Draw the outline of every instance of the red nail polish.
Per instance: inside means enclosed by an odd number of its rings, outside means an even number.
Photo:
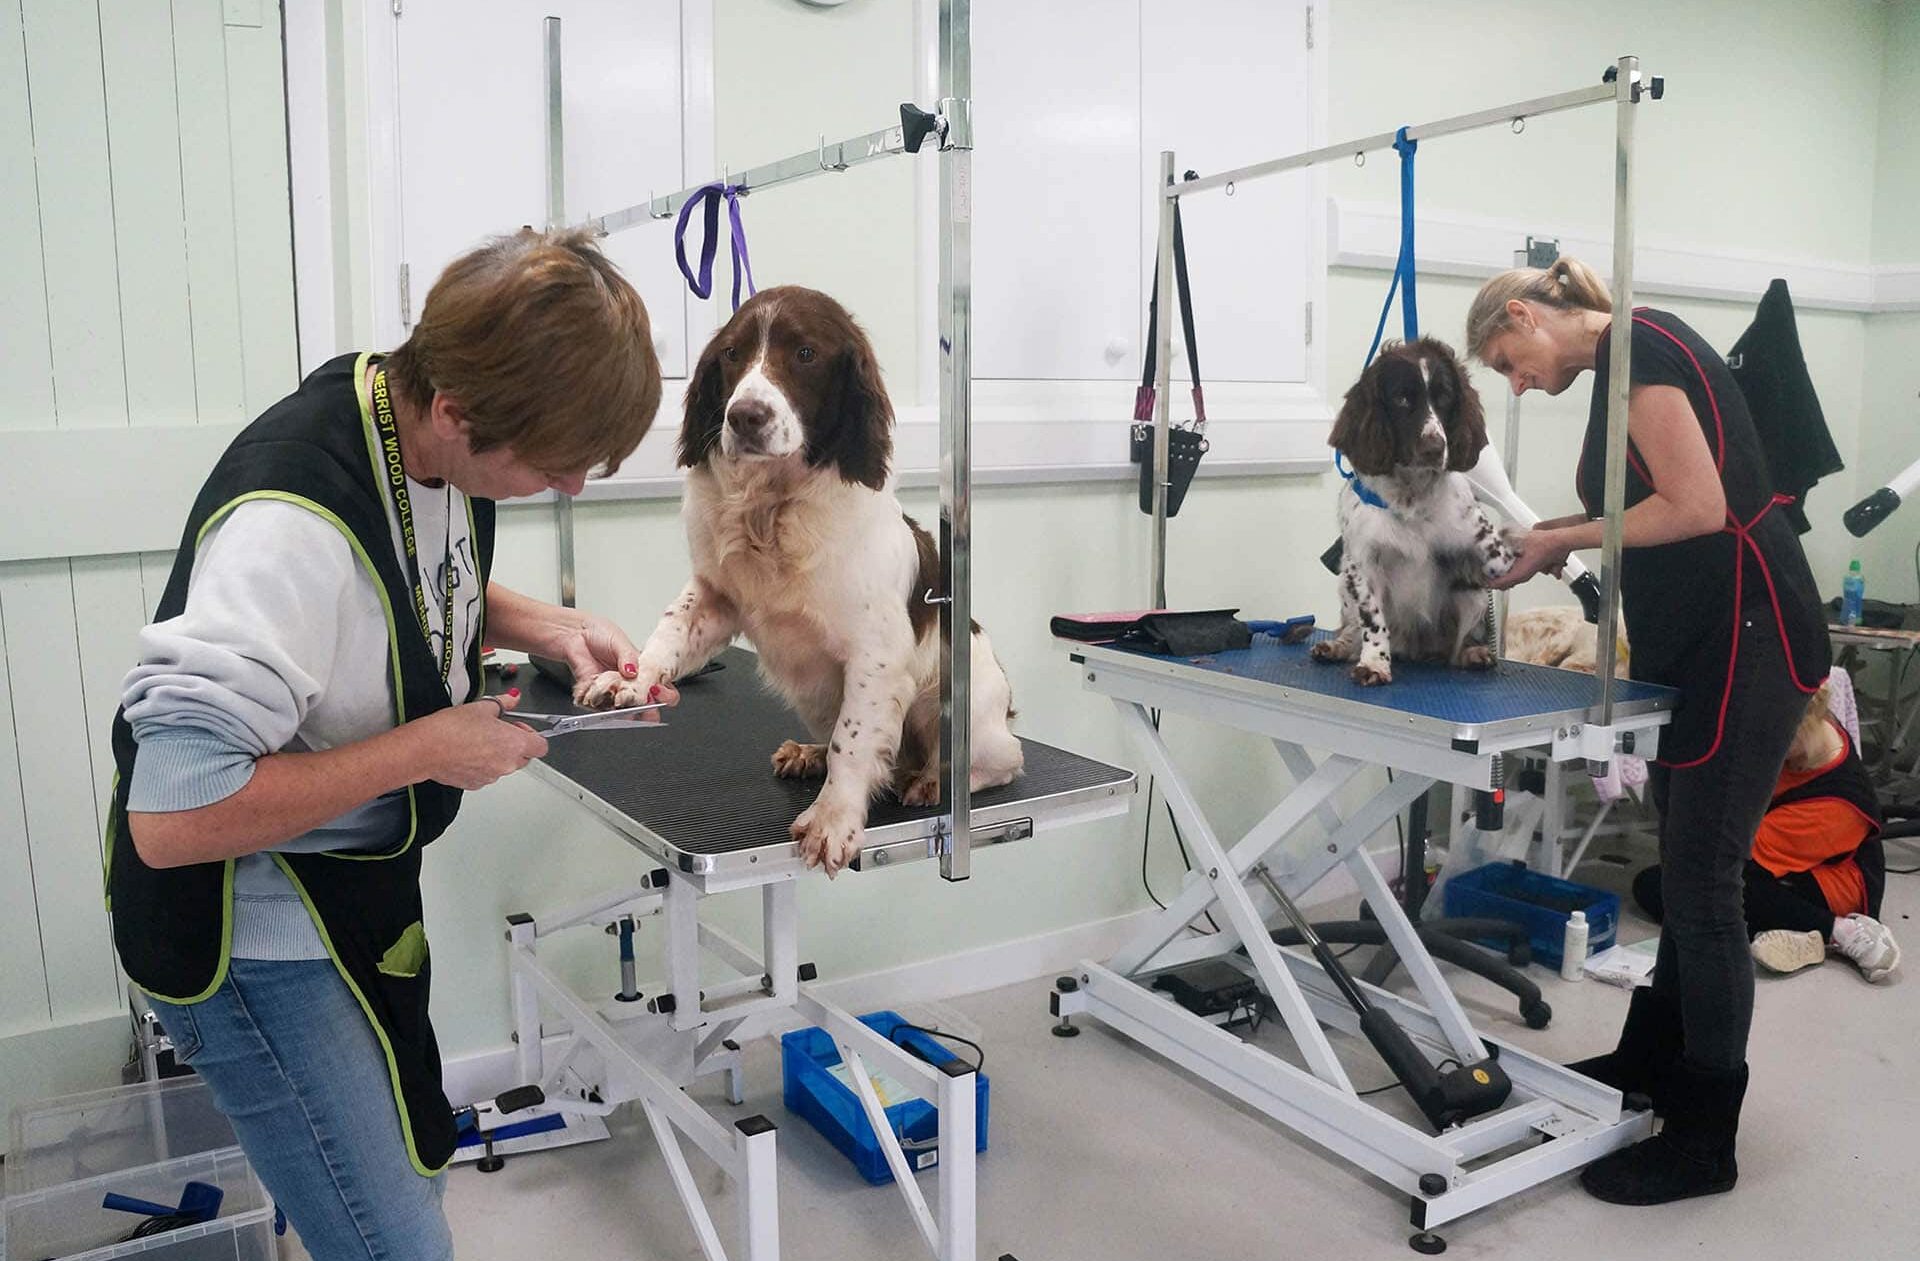
[[[631,678],[637,676],[637,665],[631,663],[622,666],[622,672],[626,677]]]
[[[520,691],[517,687],[508,690],[507,695],[511,698],[518,698]]]
[[[650,687],[649,694],[649,703],[658,701],[660,696],[660,689],[658,685]]]

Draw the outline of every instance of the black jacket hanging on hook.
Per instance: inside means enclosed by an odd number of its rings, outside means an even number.
[[[1782,509],[1799,534],[1811,529],[1805,510],[1806,493],[1819,479],[1846,467],[1830,435],[1802,350],[1793,307],[1785,280],[1774,278],[1760,303],[1754,320],[1728,353],[1728,365],[1747,403],[1773,485],[1780,493],[1793,496],[1795,501]]]

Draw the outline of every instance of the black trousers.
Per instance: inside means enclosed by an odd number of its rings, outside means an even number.
[[[1809,873],[1797,872],[1779,878],[1751,859],[1743,865],[1744,911],[1748,939],[1768,930],[1814,931],[1829,939],[1835,919],[1817,882]],[[1653,864],[1638,874],[1633,881],[1633,897],[1649,918],[1660,924],[1665,919],[1661,864]]]
[[[1770,801],[1807,697],[1794,686],[1770,611],[1747,614],[1719,749],[1707,763],[1682,769],[1653,766],[1649,785],[1661,816],[1660,843],[1663,930],[1652,980],[1653,993],[1676,1003],[1682,1018],[1684,1058],[1689,1068],[1707,1072],[1730,1071],[1742,1065],[1753,1012],[1754,980],[1745,912],[1745,872],[1756,832]],[[1720,704],[1718,679],[1686,696],[1687,704]]]

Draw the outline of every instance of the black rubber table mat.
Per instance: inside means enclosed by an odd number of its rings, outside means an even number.
[[[679,851],[697,855],[731,854],[764,847],[791,847],[790,824],[816,798],[822,780],[783,780],[774,773],[770,757],[784,739],[810,740],[803,722],[760,682],[753,654],[731,647],[718,658],[721,669],[683,681],[679,706],[665,712],[665,729],[586,731],[553,739],[545,763]],[[1010,784],[972,794],[975,811],[1128,781],[1133,773],[1024,738],[1025,773]],[[542,713],[575,713],[567,689],[524,665],[508,683],[489,678],[490,690],[521,687],[521,710]],[[939,817],[938,806],[907,808],[888,792],[870,806],[868,830]]]

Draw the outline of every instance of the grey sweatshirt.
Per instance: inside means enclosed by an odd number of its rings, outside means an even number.
[[[130,811],[173,812],[207,806],[238,792],[252,777],[256,759],[278,751],[329,749],[370,737],[395,726],[387,623],[376,584],[338,529],[305,508],[283,501],[257,500],[239,506],[201,540],[183,613],[141,630],[139,663],[124,681],[122,701],[138,745],[129,792]],[[408,480],[436,661],[440,655],[446,580],[454,574],[456,646],[450,694],[463,698],[480,597],[464,496]],[[236,860],[232,955],[251,959],[319,959],[327,953],[291,884],[263,851]],[[406,820],[405,793],[382,796],[276,848],[290,852],[368,849],[391,844]],[[394,550],[405,567],[397,516],[390,502],[387,511]],[[411,632],[416,618],[410,604],[393,610],[402,634]]]

